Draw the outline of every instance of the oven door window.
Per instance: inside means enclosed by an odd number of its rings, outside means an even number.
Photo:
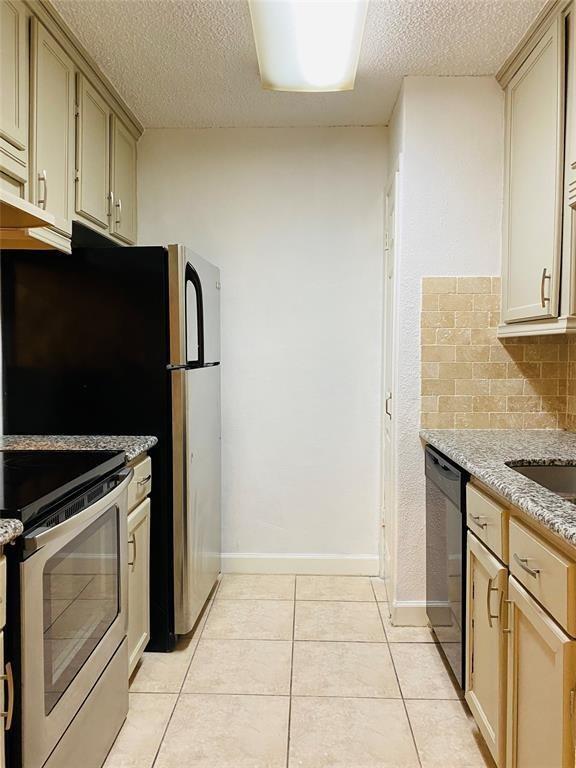
[[[113,506],[47,561],[43,574],[43,620],[45,714],[49,714],[119,614],[120,607],[119,580],[119,538],[118,507]]]

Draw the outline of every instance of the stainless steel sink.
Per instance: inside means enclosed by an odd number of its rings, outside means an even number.
[[[576,466],[566,465],[558,466],[510,465],[511,468],[542,486],[552,491],[572,503],[576,504]]]

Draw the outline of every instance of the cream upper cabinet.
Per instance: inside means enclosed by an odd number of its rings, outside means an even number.
[[[129,675],[132,673],[148,642],[150,635],[149,591],[150,587],[149,560],[150,534],[150,500],[147,498],[128,515],[128,588],[129,592],[128,601],[128,637]]]
[[[512,576],[509,580],[509,610],[507,706],[507,768],[574,768],[573,711],[574,693],[576,682],[576,668],[575,664],[576,642],[569,638]]]
[[[506,87],[506,145],[503,263],[503,321],[510,322],[553,317],[558,315],[561,247],[564,113],[564,38],[562,20],[557,17]]]
[[[33,202],[55,216],[55,229],[70,236],[74,209],[74,180],[75,174],[74,135],[75,83],[75,70],[73,62],[63,49],[36,19],[32,19],[31,56],[31,197]]]
[[[111,109],[98,92],[84,76],[79,73],[77,85],[78,110],[77,123],[76,168],[77,173],[76,192],[76,212],[100,229],[108,232],[110,213],[110,125]]]
[[[576,7],[573,7],[567,18],[567,30],[569,38],[568,49],[567,76],[567,112],[566,135],[565,184],[565,199],[563,233],[563,251],[566,255],[565,259],[566,267],[563,271],[562,280],[562,293],[568,296],[570,315],[576,315],[576,53],[574,49],[576,42]]]
[[[119,119],[113,114],[111,126],[112,149],[111,154],[111,188],[110,197],[112,205],[111,232],[120,239],[130,244],[136,242],[137,232],[136,209],[136,141],[134,137]]]
[[[1,0],[0,5],[0,185],[17,195],[22,197],[27,179],[28,120],[28,16],[24,4],[15,0]]]
[[[488,549],[472,534],[468,533],[467,613],[465,698],[497,765],[501,768],[505,765],[506,678],[506,636],[503,631],[506,624],[505,613],[508,575],[506,567],[490,553]]]

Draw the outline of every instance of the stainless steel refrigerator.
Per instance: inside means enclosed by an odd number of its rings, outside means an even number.
[[[3,376],[3,421],[5,434],[154,434],[159,442],[151,451],[153,474],[151,501],[151,638],[148,650],[172,650],[177,636],[191,631],[220,571],[221,491],[220,345],[220,278],[219,269],[183,246],[155,247],[119,247],[75,225],[72,256],[46,251],[1,251]]]

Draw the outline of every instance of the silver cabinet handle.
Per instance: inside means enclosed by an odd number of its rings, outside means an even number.
[[[389,390],[386,394],[385,401],[385,412],[387,416],[392,417],[391,411],[390,411],[388,406],[392,399],[392,394]]]
[[[488,523],[484,523],[480,522],[483,518],[483,516],[477,516],[470,513],[470,517],[473,522],[480,528],[483,529],[487,528]]]
[[[135,565],[137,556],[137,546],[135,533],[133,533],[129,539],[128,541],[128,545],[132,544],[134,548],[133,553],[133,560],[128,562],[128,564],[131,568]]]
[[[495,615],[491,614],[491,592],[499,592],[498,588],[492,586],[492,578],[489,578],[488,581],[486,595],[486,599],[487,615],[490,628],[494,627],[493,625],[492,619],[499,619],[501,615],[497,614]]]
[[[5,729],[6,731],[10,730],[12,723],[14,707],[14,681],[13,677],[12,666],[10,662],[8,662],[5,667],[5,674],[0,676],[0,680],[7,682],[8,697],[7,708],[5,712],[1,712],[0,715],[5,721]]]
[[[118,198],[118,199],[115,206],[117,210],[117,217],[115,220],[115,224],[119,225],[121,224],[122,212],[122,203],[121,198]]]
[[[532,568],[528,567],[528,562],[529,558],[521,558],[514,552],[513,557],[516,563],[525,571],[530,575],[535,578],[540,574],[540,569]]]
[[[544,310],[546,307],[546,303],[550,301],[550,297],[545,297],[545,284],[546,280],[551,280],[551,275],[547,275],[547,268],[545,267],[542,273],[540,294],[541,298],[541,306]]]
[[[140,486],[147,484],[151,479],[151,474],[148,474],[148,475],[141,479],[137,481],[137,485]]]
[[[114,194],[111,190],[108,196],[108,200],[109,202],[107,215],[110,219],[112,216],[112,211],[114,207]]]
[[[43,181],[44,189],[44,195],[42,199],[40,196],[40,187],[38,193],[38,204],[46,211],[47,203],[48,190],[47,179],[47,174],[46,170],[42,170],[42,172],[38,175],[38,179],[39,183]]]

